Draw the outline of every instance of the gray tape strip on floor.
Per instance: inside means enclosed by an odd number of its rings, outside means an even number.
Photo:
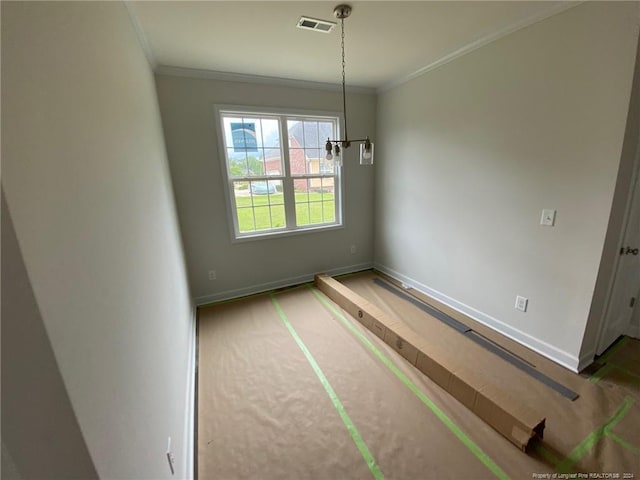
[[[383,280],[377,278],[373,280],[375,284],[408,301],[417,307],[451,327],[479,345],[498,356],[509,363],[545,385],[571,400],[577,399],[579,395],[567,387],[557,382],[536,369],[530,364],[473,331],[472,329],[441,311],[421,301]]]
[[[378,278],[374,278],[374,283],[395,294],[403,298],[422,310],[446,324],[459,332],[464,334],[472,330],[472,329],[457,320],[454,319],[443,312],[435,308],[400,290],[396,287]]]

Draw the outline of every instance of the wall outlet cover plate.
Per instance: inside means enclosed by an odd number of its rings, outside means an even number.
[[[543,209],[540,224],[546,226],[554,226],[555,222],[556,212],[556,210],[550,209]]]

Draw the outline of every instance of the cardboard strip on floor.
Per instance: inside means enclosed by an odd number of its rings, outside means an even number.
[[[285,326],[303,353],[332,402],[342,421],[370,470],[376,480],[384,480],[384,475],[377,464],[366,443],[344,407],[342,402],[316,360],[298,334],[280,305],[275,295],[271,293],[271,300]]]
[[[541,438],[545,425],[545,419],[543,415],[514,398],[493,384],[487,377],[460,364],[452,354],[423,338],[403,323],[390,317],[380,309],[335,280],[325,275],[317,275],[315,279],[316,286],[330,298],[399,353],[410,363],[415,366],[524,452],[533,438]]]
[[[534,443],[526,455],[517,452],[510,441],[405,359],[414,357],[402,335],[394,339],[371,329],[312,286],[304,286],[198,309],[198,478],[293,480],[329,478],[374,478],[378,472],[388,478],[455,479],[551,478],[555,471],[559,478],[636,478],[640,473],[640,404],[636,379],[640,373],[640,340],[628,339],[603,359],[612,367],[597,383],[563,369],[538,354],[497,335],[441,304],[434,306],[527,361],[532,366],[580,393],[579,399],[571,403],[552,389],[540,388],[537,381],[408,302],[383,289],[374,281],[377,275],[367,272],[342,279],[347,286],[395,320],[402,319],[413,331],[453,353],[460,364],[488,374],[495,386],[546,415],[545,439]],[[320,378],[324,376],[352,421],[345,423]],[[308,359],[274,305],[273,297],[310,355]],[[363,455],[349,429],[354,425],[372,455]],[[318,376],[308,360],[312,357],[323,374]],[[380,470],[371,469],[371,458]]]
[[[199,479],[294,479],[339,478],[346,472],[358,478],[373,478],[367,465],[313,369],[278,314],[269,295],[216,305],[199,311],[198,407],[197,442]]]

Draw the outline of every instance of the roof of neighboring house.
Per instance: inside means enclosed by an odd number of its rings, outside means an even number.
[[[318,122],[314,121],[308,122],[300,121],[296,121],[288,131],[289,135],[299,147],[319,149],[324,150],[326,139],[334,136],[333,131],[333,125],[329,122]],[[281,154],[280,149],[271,149],[265,151],[265,159],[274,158],[280,158]],[[307,155],[307,158],[317,158],[319,157]]]
[[[334,136],[332,124],[328,122],[308,122],[298,121],[289,130],[289,135],[297,139],[301,145],[307,148],[324,148],[326,139]]]

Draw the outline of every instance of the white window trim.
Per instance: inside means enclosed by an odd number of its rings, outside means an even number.
[[[230,238],[232,243],[240,243],[250,241],[330,231],[344,228],[345,221],[344,210],[344,162],[340,167],[339,171],[335,178],[338,185],[333,187],[340,193],[336,203],[336,223],[308,225],[297,227],[290,227],[280,230],[269,230],[240,234],[234,198],[230,188],[231,182],[227,162],[225,147],[224,129],[221,117],[223,113],[285,117],[309,117],[323,119],[337,120],[336,130],[337,138],[341,137],[341,126],[344,122],[343,116],[340,112],[328,111],[262,107],[242,105],[216,104],[214,108],[214,124],[217,135],[217,147],[222,177]],[[291,178],[289,170],[289,145],[282,149],[284,166],[283,178]],[[281,137],[286,133],[281,130],[280,144],[284,147],[286,139]],[[293,201],[293,198],[285,198],[283,202]],[[283,196],[287,194],[283,186]],[[293,197],[293,189],[288,193]],[[287,224],[290,224],[290,220],[287,216]],[[260,180],[259,176],[256,180]]]

